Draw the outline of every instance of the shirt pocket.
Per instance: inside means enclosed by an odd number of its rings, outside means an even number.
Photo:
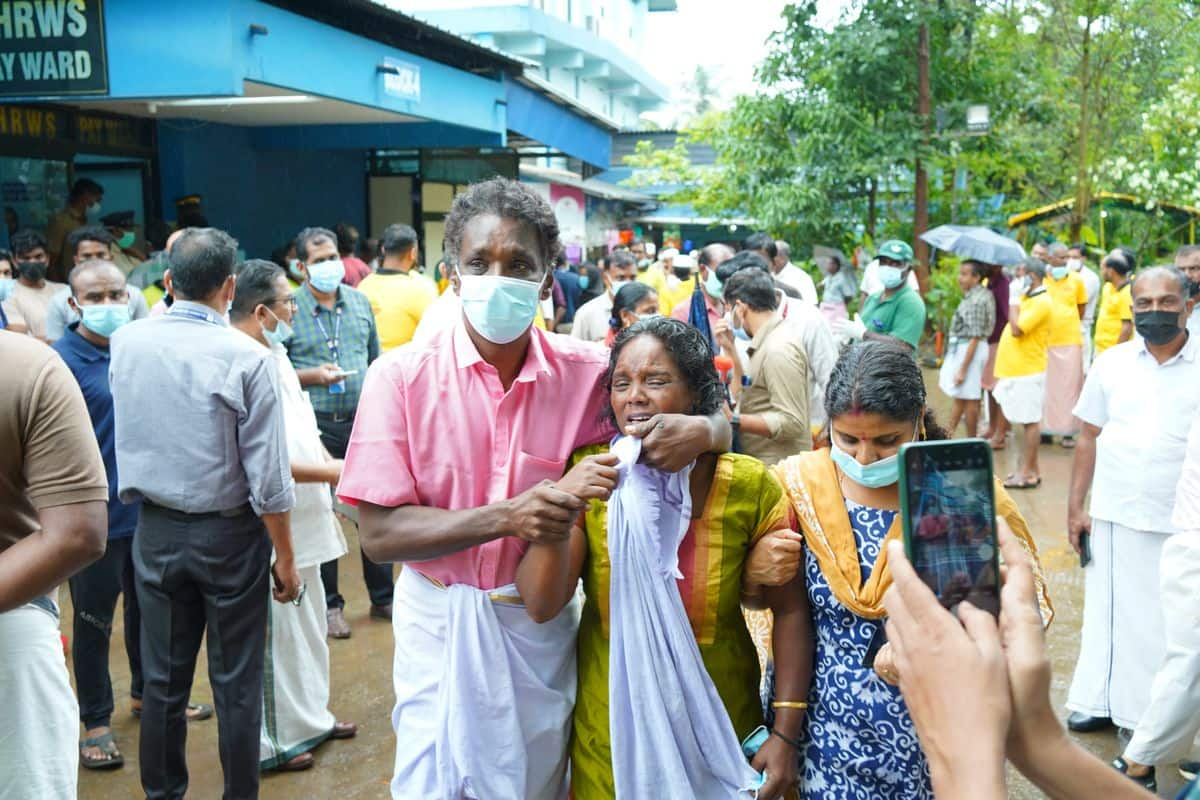
[[[514,494],[525,491],[543,480],[556,481],[563,476],[566,460],[548,459],[518,450],[514,458],[512,487]]]

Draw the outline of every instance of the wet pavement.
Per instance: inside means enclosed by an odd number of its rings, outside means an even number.
[[[316,750],[316,767],[301,773],[264,775],[261,790],[263,800],[306,800],[310,798],[353,800],[387,797],[393,757],[393,738],[390,725],[392,637],[390,625],[367,618],[369,605],[359,567],[356,532],[352,524],[345,525],[352,554],[340,561],[340,587],[347,600],[347,618],[353,629],[352,639],[330,642],[332,665],[332,709],[339,719],[358,722],[360,732],[355,739],[326,743]],[[1066,502],[1072,453],[1054,445],[1041,447],[1042,487],[1013,493],[1038,541],[1057,616],[1047,635],[1055,671],[1052,690],[1055,704],[1062,712],[1078,649],[1083,597],[1082,573],[1065,537]],[[123,746],[126,762],[124,768],[109,772],[81,770],[80,793],[82,800],[124,800],[141,796],[137,754],[138,724],[129,712],[129,673],[123,650],[123,627],[118,613],[111,659],[116,709],[113,723],[118,743]],[[222,773],[217,755],[217,725],[214,719],[189,725],[188,760],[191,774],[189,798],[220,798]],[[1085,747],[1108,761],[1120,753],[1114,731],[1077,737]],[[1173,764],[1159,767],[1159,796],[1173,797],[1182,784]],[[192,696],[195,702],[213,702],[202,650]],[[1043,794],[1014,773],[1008,791],[1011,798],[1041,798]],[[996,454],[996,472],[1006,474],[1016,454],[1011,442],[1008,450]],[[71,619],[68,592],[62,591],[65,621]],[[933,388],[931,398],[937,405],[941,394]]]

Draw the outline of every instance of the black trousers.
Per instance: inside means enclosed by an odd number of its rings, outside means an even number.
[[[142,615],[142,659],[145,678],[139,752],[142,784],[149,800],[184,798],[189,783],[185,751],[187,726],[186,713],[200,644],[207,628],[208,665],[218,721],[219,753],[224,775],[224,800],[247,800],[259,796],[259,749],[268,604],[270,600],[270,541],[262,521],[248,509],[233,516],[193,515],[144,504],[133,545],[136,588]]]
[[[394,586],[393,569],[391,563],[379,564],[369,559],[360,549],[363,576],[372,605],[378,606],[391,605],[393,596]],[[317,420],[322,442],[331,455],[339,459],[344,459],[353,424],[353,418],[349,416],[342,418],[318,412]],[[334,560],[321,564],[321,575],[325,590],[327,608],[344,608],[346,602],[338,589],[338,562]]]
[[[131,695],[135,698],[142,698],[143,680],[140,652],[140,613],[135,590],[132,554],[132,537],[108,540],[105,555],[71,578],[69,584],[74,611],[72,649],[72,656],[82,724],[88,729],[110,725],[114,702],[109,666],[109,658],[112,627],[118,596],[123,595],[125,646],[131,674]]]

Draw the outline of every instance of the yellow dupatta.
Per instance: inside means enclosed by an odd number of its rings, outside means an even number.
[[[772,468],[789,498],[806,545],[813,553],[832,593],[842,605],[857,615],[867,619],[882,619],[886,614],[882,600],[892,582],[888,567],[887,543],[902,537],[902,522],[898,514],[882,543],[879,555],[865,583],[862,579],[858,550],[835,466],[827,448],[790,457]],[[1005,519],[1031,559],[1044,626],[1048,626],[1054,614],[1038,556],[1037,545],[1015,503],[998,482],[995,490],[997,514]]]

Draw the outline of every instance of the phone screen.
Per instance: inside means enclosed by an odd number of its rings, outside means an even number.
[[[988,444],[977,439],[909,445],[902,452],[902,482],[905,539],[909,557],[916,571],[944,606],[953,611],[964,599],[996,616],[999,612],[999,574],[991,454]]]

